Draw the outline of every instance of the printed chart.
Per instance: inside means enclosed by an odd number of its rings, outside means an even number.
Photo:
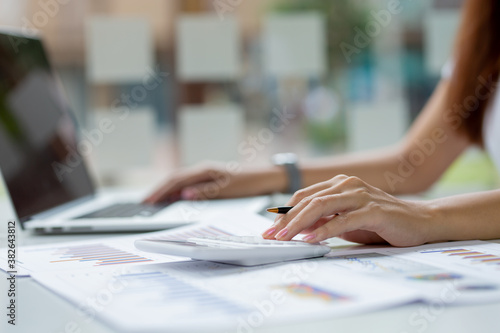
[[[488,249],[482,250],[480,251],[468,248],[451,248],[447,249],[442,249],[434,250],[420,251],[421,254],[428,254],[446,256],[450,259],[454,259],[457,261],[462,261],[463,264],[468,265],[477,266],[483,268],[480,266],[490,266],[491,269],[500,271],[500,254],[498,255],[489,253]]]
[[[280,287],[289,293],[294,296],[305,299],[318,299],[327,302],[344,301],[348,301],[352,299],[345,295],[324,289],[304,283],[295,283],[291,284]]]
[[[458,243],[451,243],[447,246],[442,246],[448,244],[439,244],[439,246],[431,246],[429,245],[420,247],[412,251],[404,250],[400,250],[399,253],[404,253],[405,256],[414,260],[466,274],[476,274],[487,277],[495,278],[497,281],[500,276],[500,244],[480,241],[467,241]],[[397,253],[396,250],[392,250],[391,253]]]
[[[301,262],[267,266],[242,271],[236,266],[200,261],[178,262],[167,265],[117,266],[97,270],[89,269],[74,271],[36,273],[32,275],[38,282],[76,304],[86,313],[94,314],[118,331],[136,332],[155,331],[206,331],[208,326],[214,331],[250,332],[256,321],[261,325],[346,315],[414,301],[418,296],[413,290],[359,275],[353,275],[340,268],[329,267],[324,260],[314,264]],[[205,271],[215,271],[209,277]]]
[[[154,260],[140,255],[125,251],[102,244],[88,244],[90,245],[72,246],[65,248],[59,248],[52,253],[53,256],[60,257],[56,260],[51,260],[50,263],[81,262],[91,262],[95,266],[114,265],[132,263],[150,262]]]
[[[18,266],[25,271],[26,276],[33,272],[57,271],[112,266],[138,264],[144,265],[169,262],[190,260],[190,258],[171,256],[141,251],[135,248],[134,241],[142,239],[184,240],[191,237],[227,235],[258,235],[270,225],[271,221],[261,216],[250,214],[245,214],[239,217],[236,224],[233,214],[218,216],[206,222],[169,230],[129,236],[107,238],[103,238],[98,241],[88,241],[70,242],[46,245],[19,247],[17,253]],[[0,269],[7,270],[7,260],[4,256],[8,251],[0,251]]]
[[[443,292],[457,295],[452,302],[459,303],[472,303],[500,299],[500,284],[486,276],[480,276],[471,268],[483,266],[489,269],[495,269],[498,265],[496,261],[498,257],[494,249],[500,245],[482,242],[468,242],[469,246],[449,247],[444,248],[442,243],[433,248],[426,246],[413,249],[384,249],[379,252],[334,256],[328,255],[328,262],[354,272],[368,274],[419,290],[424,299],[432,300],[435,296]]]
[[[366,253],[364,254],[348,255],[329,257],[329,261],[334,264],[352,270],[366,273],[383,274],[400,274],[426,271],[436,269],[434,267],[414,261],[379,253]]]

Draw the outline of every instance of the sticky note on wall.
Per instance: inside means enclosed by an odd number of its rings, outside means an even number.
[[[181,161],[183,165],[191,165],[206,160],[226,161],[239,160],[238,149],[238,145],[242,142],[244,133],[244,112],[240,107],[232,105],[225,105],[223,106],[186,106],[182,107],[179,113],[179,137],[181,157]]]
[[[154,110],[146,107],[131,110],[126,108],[110,110],[103,109],[97,110],[92,113],[92,121],[87,128],[80,133],[80,140],[86,141],[92,145],[92,153],[99,171],[106,173],[110,173],[122,170],[127,170],[142,167],[146,167],[152,165],[156,135]]]
[[[182,80],[187,81],[217,81],[234,79],[239,76],[241,67],[241,41],[240,30],[236,19],[228,16],[222,21],[217,15],[205,14],[200,15],[184,15],[179,18],[177,22],[176,37],[176,60],[178,77]]]
[[[129,83],[142,82],[143,79],[148,76],[148,69],[153,68],[153,63],[154,59],[153,52],[154,48],[151,28],[147,19],[139,17],[116,17],[96,16],[89,19],[87,23],[86,32],[86,60],[87,76],[90,81],[94,83]]]
[[[425,37],[424,41],[425,61],[427,71],[431,74],[439,74],[443,66],[452,54],[452,49],[459,24],[460,18],[460,10],[446,9],[440,10],[430,9],[424,20],[424,31]]]
[[[326,25],[324,17],[318,13],[310,12],[312,13],[292,14],[277,14],[268,16],[265,20],[264,25],[263,46],[264,66],[267,73],[278,77],[317,77],[323,75],[326,71],[327,66],[326,53]]]
[[[357,105],[353,105],[348,111],[347,118],[348,150],[353,152],[373,149],[395,144],[403,137],[407,129],[408,119],[408,115],[406,102],[396,100],[389,103],[361,103]]]

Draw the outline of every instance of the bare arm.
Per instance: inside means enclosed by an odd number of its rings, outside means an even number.
[[[355,154],[347,154],[321,161],[311,161],[300,165],[304,187],[325,181],[339,174],[355,176],[384,191],[393,194],[417,193],[426,189],[436,181],[456,158],[470,144],[466,138],[453,129],[453,124],[446,121],[442,115],[447,107],[445,98],[448,82],[442,80],[422,112],[400,144],[382,150]],[[287,178],[284,168],[275,166],[256,169],[230,168],[226,165],[202,165],[186,170],[176,171],[152,194],[145,201],[152,203],[179,198],[188,199],[206,198],[215,199],[268,194],[274,192],[285,192],[287,188]]]
[[[389,193],[396,194],[416,193],[425,190],[436,181],[469,144],[468,140],[454,129],[452,124],[446,121],[442,115],[447,107],[445,96],[448,85],[448,81],[443,80],[438,86],[419,117],[414,123],[401,143],[396,146],[377,151],[344,155],[320,162],[305,164],[301,170],[303,174],[304,185],[308,186],[331,178],[338,174],[345,174],[358,177],[370,184]]]
[[[496,239],[500,238],[500,190],[493,190],[484,192],[466,194],[437,199],[429,202],[433,223],[429,223],[429,227],[427,238],[428,241],[479,239]]]
[[[329,180],[316,184],[295,193],[287,205],[294,206],[287,214],[279,215],[272,227],[263,232],[263,237],[271,239],[290,240],[299,233],[307,233],[303,240],[311,242],[318,242],[331,237],[339,237],[359,243],[374,243],[387,242],[396,246],[414,246],[429,242],[474,239],[493,239],[500,238],[500,190],[454,196],[428,201],[410,201],[397,198],[355,177],[339,175]]]
[[[445,97],[448,81],[442,81],[430,101],[400,146],[370,156],[364,155],[348,157],[344,160],[336,160],[322,166],[308,166],[303,170],[308,182],[314,184],[295,193],[287,205],[295,207],[288,213],[277,217],[272,227],[262,233],[265,238],[284,240],[289,240],[299,233],[306,233],[304,241],[317,242],[332,237],[340,237],[354,242],[367,243],[387,242],[397,246],[412,246],[435,241],[500,238],[500,190],[454,196],[428,201],[410,201],[397,198],[387,193],[409,193],[425,189],[438,179],[451,162],[471,143],[453,127],[458,124],[443,117],[447,107]],[[317,182],[320,177],[327,177],[343,172],[350,176],[337,175],[327,181]],[[394,182],[386,177],[392,173]]]

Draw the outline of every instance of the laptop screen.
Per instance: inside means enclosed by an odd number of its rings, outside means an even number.
[[[58,84],[52,72],[41,41],[35,38],[0,32],[0,169],[18,217],[23,222],[36,214],[94,193],[94,189],[81,156],[78,151],[75,130],[75,124],[70,114],[69,107],[59,88]]]

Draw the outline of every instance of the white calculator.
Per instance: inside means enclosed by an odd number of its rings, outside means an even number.
[[[214,236],[212,237],[203,237],[189,238],[185,240],[138,240],[134,242],[137,249],[144,251],[179,256],[188,257],[193,259],[211,261],[244,266],[251,266],[293,260],[317,257],[323,256],[331,251],[330,247],[318,243],[312,244],[300,241],[289,241],[267,240],[259,236]]]

